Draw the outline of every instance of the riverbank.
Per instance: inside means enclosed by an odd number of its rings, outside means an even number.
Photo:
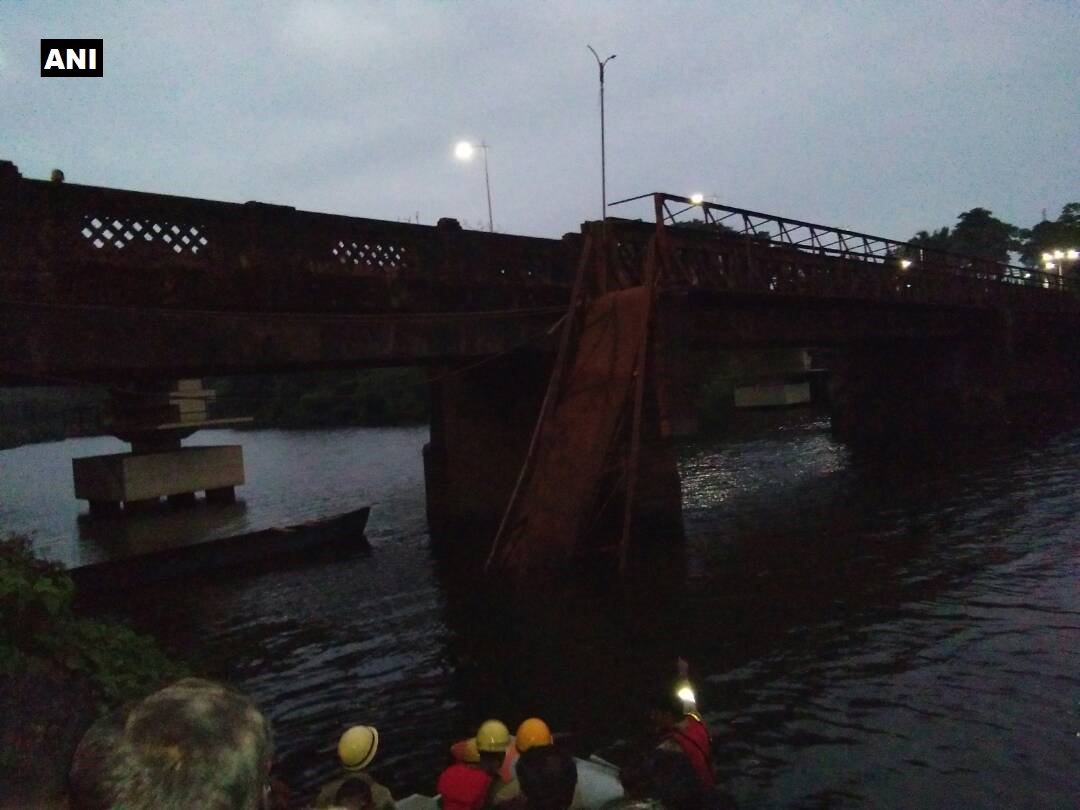
[[[187,672],[186,668],[166,655],[155,640],[114,621],[93,619],[77,615],[72,606],[76,593],[70,577],[61,565],[36,558],[27,539],[19,537],[0,539],[0,686],[0,804],[7,802],[16,807],[39,806],[62,795],[71,758],[80,737],[98,714],[127,700],[139,698]]]

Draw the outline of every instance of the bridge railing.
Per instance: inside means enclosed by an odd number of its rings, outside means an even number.
[[[0,163],[0,279],[7,295],[64,293],[69,300],[119,304],[152,301],[164,305],[252,309],[336,309],[425,308],[443,303],[448,307],[551,303],[564,300],[578,246],[559,240],[464,231],[453,221],[430,226],[301,211],[288,207],[253,202],[239,204],[87,186],[22,179],[11,163]],[[461,290],[460,300],[445,300],[446,289]]]
[[[694,203],[688,198],[664,194],[652,195],[668,264],[662,284],[729,292],[848,298],[964,306],[1006,306],[1034,309],[1080,311],[1080,286],[1075,280],[1021,267],[928,249],[884,238],[708,202]],[[611,229],[610,271],[618,284],[639,283],[643,275],[646,246],[657,226],[640,222],[616,221]]]

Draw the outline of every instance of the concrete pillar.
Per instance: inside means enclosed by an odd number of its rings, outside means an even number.
[[[637,483],[635,511],[632,520],[635,543],[652,542],[662,544],[674,538],[682,538],[684,532],[681,484],[675,447],[675,423],[670,426],[662,419],[659,404],[676,399],[671,392],[665,392],[662,387],[663,383],[659,381],[661,387],[657,398],[646,396],[644,409],[639,474]],[[696,429],[696,407],[694,424]]]
[[[470,368],[468,363],[436,367],[431,370],[431,438],[424,450],[428,526],[435,541],[467,533],[491,542],[522,467],[546,388],[552,357],[528,352],[516,352]]]
[[[448,366],[431,370],[431,440],[424,450],[428,525],[434,541],[470,542],[486,550],[492,542],[524,463],[548,382],[552,357],[520,352],[472,368]],[[661,423],[656,397],[646,397],[634,520],[635,535],[666,538],[682,534],[681,488],[671,429]],[[614,500],[597,524],[598,533],[621,526],[622,504]]]
[[[656,363],[655,373],[658,381],[659,417],[663,430],[677,437],[693,436],[699,432],[699,403],[702,380],[702,352],[692,346],[689,330],[688,304],[686,298],[670,295],[663,300],[657,311],[655,351]]]
[[[1007,422],[1007,397],[1011,372],[1000,332],[961,341],[910,341],[841,348],[833,352],[828,373],[833,432],[844,441],[875,444],[901,442],[936,433],[999,428]]]

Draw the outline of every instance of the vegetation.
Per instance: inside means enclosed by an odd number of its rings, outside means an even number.
[[[98,387],[75,388],[71,387],[26,387],[0,389],[0,448],[41,441],[63,438],[69,435],[92,435],[100,430],[100,410],[107,396],[106,389]]]
[[[1021,259],[1026,265],[1034,267],[1042,264],[1042,253],[1071,248],[1080,250],[1080,202],[1073,202],[1064,206],[1057,220],[1044,220],[1025,232],[1025,241],[1021,251]],[[1065,266],[1075,276],[1080,269],[1074,264]]]
[[[359,371],[306,373],[285,375],[263,375],[216,379],[207,383],[217,391],[219,405],[216,409],[219,415],[254,416],[256,425],[266,427],[284,427],[381,426],[425,423],[430,415],[426,372],[417,368],[385,368]]]
[[[958,253],[987,259],[998,262],[1010,262],[1012,254],[1019,254],[1022,264],[1035,269],[1043,269],[1042,253],[1066,249],[1080,249],[1080,203],[1074,202],[1064,206],[1058,219],[1051,221],[1046,219],[1029,229],[1023,229],[994,217],[990,210],[978,207],[960,214],[956,225],[943,227],[932,231],[921,230],[908,241],[924,248]],[[1080,271],[1080,262],[1066,262],[1065,275],[1076,277]]]
[[[105,705],[113,704],[148,693],[162,684],[185,674],[183,668],[169,659],[149,637],[139,635],[123,625],[76,617],[72,610],[74,584],[61,565],[35,558],[28,539],[16,536],[0,540],[0,624],[4,628],[0,640],[0,675],[13,675],[53,664],[73,674],[87,676]]]
[[[988,208],[976,207],[959,214],[955,225],[929,230],[921,230],[908,240],[912,244],[926,249],[966,255],[1002,263],[1011,263],[1016,255],[1024,265],[1033,269],[1044,270],[1043,254],[1068,249],[1080,250],[1080,201],[1065,204],[1057,220],[1043,220],[1028,230],[999,219]],[[737,232],[723,224],[713,224],[697,219],[676,223],[677,227],[735,235]],[[1063,268],[1065,277],[1080,278],[1080,260],[1066,261]],[[754,234],[753,238],[768,240],[771,236],[765,232]]]

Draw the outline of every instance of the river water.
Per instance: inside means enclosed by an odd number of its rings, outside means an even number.
[[[369,530],[373,555],[234,579],[160,587],[116,601],[111,609],[159,637],[198,671],[229,680],[254,698],[274,721],[281,770],[302,797],[335,771],[335,738],[348,723],[377,724],[383,739],[373,771],[398,794],[432,790],[450,744],[491,714],[513,723],[534,712],[575,735],[581,751],[600,749],[640,729],[642,702],[680,654],[690,660],[725,784],[744,807],[837,808],[1077,808],[1080,798],[1080,427],[1027,432],[1000,440],[911,447],[901,454],[854,454],[829,437],[827,420],[798,412],[752,418],[723,439],[695,440],[680,447],[688,541],[681,549],[637,565],[621,582],[594,570],[556,585],[484,583],[471,569],[431,552],[426,533],[421,452],[427,429],[203,432],[192,443],[242,443],[249,477],[238,504],[99,526],[82,519],[71,489],[70,457],[121,450],[116,440],[91,438],[0,451],[0,531],[31,532],[40,551],[71,564],[373,506]]]

